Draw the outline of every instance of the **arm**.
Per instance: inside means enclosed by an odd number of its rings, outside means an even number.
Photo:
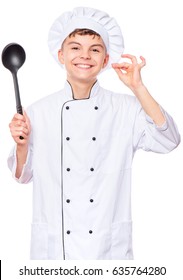
[[[131,60],[131,63],[124,62],[119,64],[114,64],[112,65],[114,69],[123,83],[130,88],[136,97],[142,108],[139,107],[139,112],[136,121],[134,135],[134,146],[135,150],[141,148],[148,151],[152,151],[160,153],[165,153],[169,152],[177,147],[180,142],[180,135],[178,131],[177,127],[171,116],[166,112],[160,108],[159,104],[155,101],[146,88],[143,83],[140,75],[141,70],[146,64],[145,60],[141,55],[141,63],[138,64],[135,56],[129,55],[122,55],[123,58],[127,58]],[[144,114],[145,111],[146,117]]]
[[[161,110],[159,105],[150,94],[147,89],[144,85],[142,81],[141,74],[140,75],[141,70],[145,65],[146,64],[145,60],[141,55],[141,63],[138,64],[136,57],[128,54],[124,55],[122,55],[123,58],[127,58],[131,60],[131,63],[124,62],[122,63],[118,63],[112,64],[113,69],[115,70],[118,75],[119,79],[127,86],[129,87],[138,99],[143,109],[146,113],[148,115],[149,115],[157,126],[161,126],[165,121],[165,118]]]
[[[28,117],[25,111],[24,111],[23,115],[17,114],[15,114],[10,124],[9,125],[12,137],[17,145],[16,146],[16,157],[17,165],[15,175],[16,178],[19,179],[22,173],[23,168],[25,163],[26,163],[28,151],[28,147],[31,129],[30,122]],[[21,139],[18,137],[23,136],[24,139]]]

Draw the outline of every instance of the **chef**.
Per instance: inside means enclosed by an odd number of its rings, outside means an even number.
[[[132,235],[131,198],[131,179],[132,163],[135,152],[139,149],[160,153],[168,153],[177,147],[180,141],[179,132],[172,118],[152,97],[143,83],[141,77],[141,70],[145,64],[145,60],[142,56],[139,63],[134,55],[123,54],[124,44],[120,27],[114,19],[104,12],[92,8],[78,7],[72,11],[62,14],[51,26],[48,39],[50,51],[56,60],[66,70],[67,78],[63,89],[36,102],[29,107],[23,115],[15,114],[10,124],[10,131],[16,144],[8,159],[8,163],[14,177],[18,182],[24,184],[33,181],[33,211],[31,241],[31,259],[93,260],[126,259],[133,259]],[[97,78],[99,73],[111,66],[123,84],[131,89],[133,95],[115,93],[100,86]],[[121,57],[123,62],[118,63]]]

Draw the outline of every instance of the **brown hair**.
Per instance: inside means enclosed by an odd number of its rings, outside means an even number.
[[[93,36],[94,39],[96,35],[98,37],[100,38],[101,36],[96,32],[90,29],[82,28],[84,29],[76,29],[69,34],[68,37],[70,37],[68,38],[73,37],[77,34],[82,36],[87,35]],[[66,39],[65,39],[62,44],[61,48],[63,48],[64,43]]]
[[[93,37],[97,36],[100,37],[100,35],[96,32],[90,29],[82,28],[84,29],[76,29],[72,32],[69,34],[69,38],[70,37],[74,36],[73,37],[77,34],[82,36],[85,35],[93,35]]]

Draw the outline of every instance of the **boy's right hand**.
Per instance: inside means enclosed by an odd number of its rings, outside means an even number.
[[[16,113],[13,118],[10,124],[9,125],[10,131],[12,136],[14,140],[17,144],[22,146],[27,145],[29,140],[31,129],[30,121],[25,111],[23,111],[23,115]],[[24,137],[22,138],[24,139],[20,139],[20,136]]]

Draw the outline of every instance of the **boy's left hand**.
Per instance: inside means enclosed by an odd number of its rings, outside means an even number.
[[[138,64],[137,59],[135,56],[128,54],[124,54],[120,57],[125,58],[127,58],[131,60],[131,63],[127,62],[117,63],[113,63],[112,66],[118,75],[119,79],[128,87],[133,91],[138,88],[138,87],[143,85],[141,77],[141,70],[146,64],[145,58],[141,56],[140,55],[141,63],[139,63]]]

